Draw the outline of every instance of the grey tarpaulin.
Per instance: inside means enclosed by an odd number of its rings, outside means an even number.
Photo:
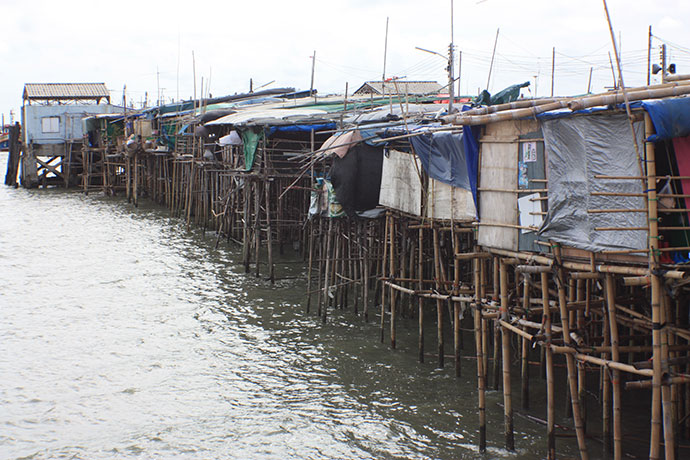
[[[643,197],[599,196],[591,192],[643,193],[642,180],[627,180],[595,179],[595,175],[622,176],[641,176],[640,163],[635,149],[628,119],[625,114],[609,115],[593,115],[547,120],[542,122],[545,146],[548,153],[548,213],[540,231],[543,237],[573,247],[593,252],[622,249],[647,249],[647,231],[631,230],[607,231],[595,231],[601,227],[614,228],[647,227],[647,213],[587,213],[590,209],[645,209],[645,203]],[[636,123],[635,128],[639,148],[643,149],[643,123]]]

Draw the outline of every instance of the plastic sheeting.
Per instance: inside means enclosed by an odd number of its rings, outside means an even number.
[[[483,90],[474,102],[477,105],[494,105],[507,103],[515,101],[519,98],[521,88],[529,86],[531,82],[524,82],[524,83],[512,85],[492,95],[487,90]]]
[[[542,123],[545,145],[548,152],[548,213],[540,232],[543,237],[572,247],[595,252],[623,249],[647,249],[647,230],[621,230],[625,228],[647,227],[647,214],[638,212],[592,213],[587,211],[598,209],[645,209],[643,197],[592,195],[592,192],[643,193],[641,180],[617,180],[595,179],[595,175],[624,176],[640,176],[640,164],[634,146],[628,119],[625,114],[596,115],[548,120]],[[635,128],[638,144],[642,149],[643,123],[636,123]],[[621,229],[612,231],[596,230],[596,228],[610,228]]]
[[[228,135],[221,137],[218,141],[219,145],[223,146],[232,145],[242,145],[242,140],[240,136],[237,132],[233,130]]]
[[[253,166],[256,150],[259,142],[263,136],[263,130],[256,132],[251,129],[247,129],[242,131],[241,130],[241,135],[243,144],[243,148],[245,164],[245,171],[250,171]]]
[[[378,205],[381,186],[381,181],[383,157],[383,147],[372,147],[364,143],[360,143],[353,147],[345,157],[334,156],[330,174],[337,200],[342,206],[346,213],[351,216],[356,212],[374,208]]]
[[[447,132],[438,132],[431,134],[426,134],[409,138],[415,151],[418,155],[425,170],[429,176],[444,183],[468,190],[472,190],[468,172],[468,166],[463,139],[463,134],[455,134]]]
[[[320,148],[322,150],[322,154],[335,153],[338,157],[343,158],[351,148],[362,140],[362,138],[358,130],[350,130],[352,131],[339,132],[331,136],[324,142]]]
[[[272,126],[268,129],[268,137],[272,136],[276,133],[283,132],[304,132],[308,133],[312,131],[317,132],[327,130],[332,130],[336,128],[336,124],[331,122],[327,123],[303,124]]]
[[[476,211],[478,212],[479,210],[477,195],[477,182],[478,174],[479,152],[479,143],[478,141],[481,130],[481,126],[471,126],[467,125],[463,127],[463,142],[465,153],[469,181]],[[463,108],[463,111],[469,110],[469,106],[464,106],[468,108]]]
[[[411,153],[407,153],[392,149],[387,149],[383,159],[381,186],[379,201],[381,205],[410,214],[420,216],[422,207],[422,180],[420,176],[421,167],[419,158]]]
[[[671,98],[665,99],[644,101],[642,105],[650,116],[654,125],[656,131],[655,135],[650,136],[649,140],[653,142],[670,139],[676,137],[684,137],[690,135],[690,98],[686,97],[680,98]]]

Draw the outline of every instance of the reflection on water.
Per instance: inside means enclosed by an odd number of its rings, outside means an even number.
[[[0,458],[276,458],[475,458],[476,397],[473,361],[468,358],[463,378],[457,380],[450,369],[436,370],[432,364],[417,364],[415,324],[401,323],[399,351],[378,343],[375,324],[365,324],[350,311],[336,312],[327,325],[304,313],[303,267],[298,263],[279,267],[286,278],[275,286],[242,272],[236,247],[213,249],[214,236],[186,232],[182,224],[159,208],[134,208],[122,200],[59,190],[24,190],[1,187],[0,194]],[[533,458],[544,453],[543,427],[516,419],[518,454],[502,451],[502,395],[494,392],[488,394],[490,451],[484,458]],[[558,447],[561,452],[574,452],[570,444]]]

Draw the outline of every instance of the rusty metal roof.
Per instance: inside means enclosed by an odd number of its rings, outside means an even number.
[[[27,83],[24,88],[23,97],[24,100],[97,100],[103,98],[109,100],[110,96],[109,92],[104,83]]]

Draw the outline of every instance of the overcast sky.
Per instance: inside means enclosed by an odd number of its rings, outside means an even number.
[[[311,56],[316,50],[315,85],[320,94],[344,93],[347,81],[350,93],[365,81],[382,78],[386,19],[389,24],[386,76],[447,82],[444,58],[414,49],[420,47],[446,54],[451,37],[449,0],[235,1],[120,0],[112,2],[69,0],[0,0],[2,23],[0,38],[0,111],[7,121],[10,109],[18,116],[24,83],[69,82],[105,82],[114,102],[121,103],[124,84],[128,99],[139,105],[148,94],[149,105],[161,96],[166,100],[191,98],[194,88],[192,52],[196,61],[197,93],[201,91],[201,79],[214,97],[248,91],[251,77],[255,88],[275,80],[269,87],[310,88]],[[531,81],[531,95],[550,96],[552,48],[556,47],[555,95],[572,95],[586,92],[591,67],[593,92],[600,92],[613,81],[608,54],[612,48],[602,0],[455,0],[454,38],[457,50],[462,52],[461,91],[470,95],[486,87],[496,31],[500,28],[489,89],[492,93],[516,82]],[[653,27],[653,62],[657,61],[662,40],[668,43],[670,62],[675,62],[679,73],[690,73],[690,38],[685,21],[690,17],[690,3],[686,0],[608,0],[616,36],[620,41],[626,86],[646,84],[648,25]]]

